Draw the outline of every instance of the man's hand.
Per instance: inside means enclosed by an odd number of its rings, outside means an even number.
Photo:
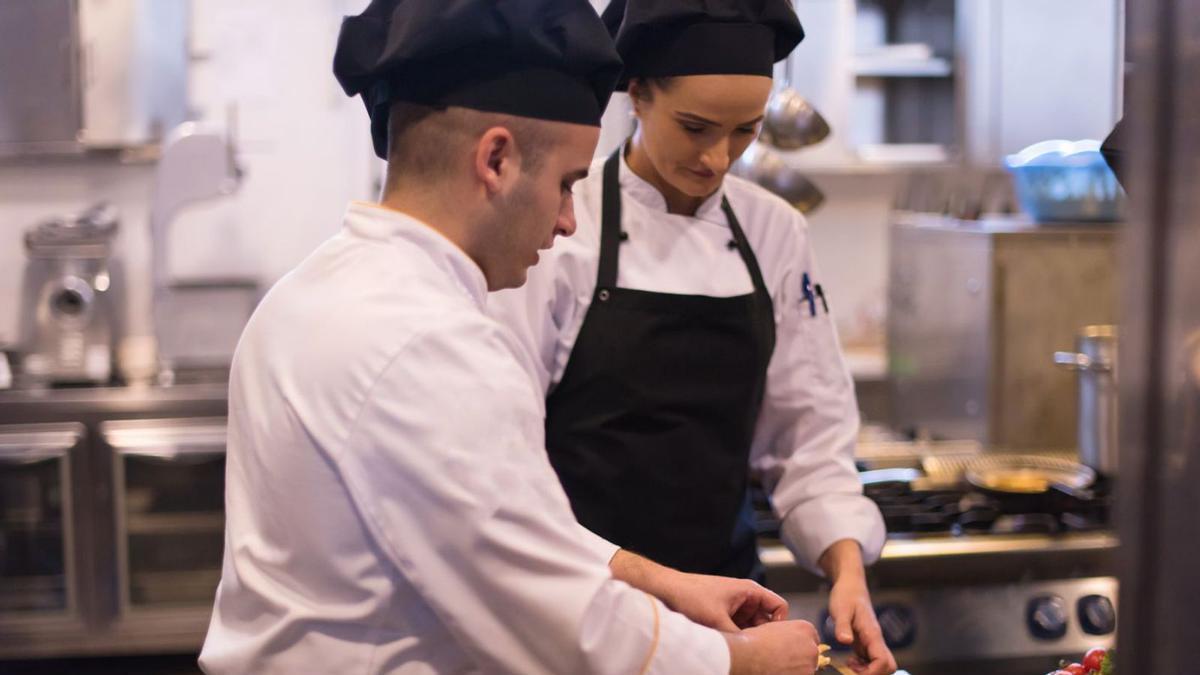
[[[668,607],[703,625],[727,632],[733,632],[772,621],[780,621],[787,617],[787,604],[784,599],[753,581],[715,576],[684,573],[658,564],[625,550],[619,550],[609,563],[615,577],[662,600]]]
[[[732,632],[786,619],[788,612],[787,602],[780,596],[751,580],[706,575],[680,573],[673,582],[664,603],[697,623],[726,632]]]
[[[833,582],[829,603],[829,612],[835,623],[835,636],[839,643],[853,646],[854,654],[848,664],[853,671],[867,675],[891,675],[898,667],[884,640],[871,603],[861,560],[861,550],[857,542],[850,540],[842,540],[834,544],[823,554],[819,563]]]
[[[736,633],[726,633],[725,637],[730,649],[731,665],[730,675],[813,675],[817,667],[819,651],[818,634],[813,625],[805,621],[781,621],[766,624]]]

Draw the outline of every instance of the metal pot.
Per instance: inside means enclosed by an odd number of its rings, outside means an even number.
[[[1109,325],[1085,326],[1076,338],[1076,352],[1056,352],[1054,356],[1056,364],[1078,372],[1078,441],[1080,460],[1100,473],[1111,476],[1117,474],[1119,449],[1118,422],[1118,373],[1117,362],[1118,337],[1116,327]]]
[[[787,164],[775,153],[758,141],[750,145],[730,170],[733,174],[755,183],[780,196],[803,213],[810,213],[824,202],[824,195],[813,183]]]
[[[766,109],[764,121],[764,140],[782,150],[795,150],[819,143],[828,137],[831,130],[829,124],[811,104],[795,90],[789,87],[776,92],[771,98]]]
[[[790,57],[784,65],[784,77],[783,86],[774,92],[769,101],[764,115],[762,139],[771,145],[782,150],[795,150],[821,142],[829,136],[831,131],[828,123],[803,96],[792,87],[792,61]]]

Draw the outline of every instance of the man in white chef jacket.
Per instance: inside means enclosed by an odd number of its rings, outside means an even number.
[[[586,0],[459,0],[378,0],[343,25],[333,69],[348,94],[362,96],[370,115],[376,152],[390,162],[382,202],[350,204],[342,228],[274,287],[257,309],[238,344],[230,384],[224,567],[200,664],[209,673],[813,673],[817,662],[817,632],[806,622],[785,620],[786,602],[752,582],[684,574],[655,565],[590,534],[576,522],[543,448],[543,401],[510,332],[483,312],[487,291],[520,285],[542,249],[575,230],[569,185],[585,175],[597,138],[596,127],[620,67],[608,37]]]

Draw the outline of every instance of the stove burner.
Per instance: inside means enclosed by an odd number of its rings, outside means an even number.
[[[1031,502],[1018,500],[1008,503],[968,489],[927,491],[913,490],[909,483],[898,481],[866,485],[863,492],[879,506],[889,534],[914,533],[942,533],[957,536],[968,534],[1051,534],[1100,530],[1108,527],[1111,502],[1111,485],[1101,479],[1089,490],[1071,494],[1053,491],[1036,501],[1038,508],[1031,508]],[[755,489],[752,494],[758,520],[759,535],[779,537],[779,525],[765,496],[760,489]]]

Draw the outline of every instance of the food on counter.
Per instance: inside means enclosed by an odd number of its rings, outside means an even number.
[[[1072,663],[1068,664],[1064,662],[1060,665],[1060,669],[1052,672],[1048,675],[1115,675],[1115,650],[1096,647],[1087,652],[1081,662]]]
[[[823,644],[818,645],[818,656],[817,669],[819,670],[827,666],[831,665],[831,658],[826,654],[831,648],[829,645]]]
[[[1051,483],[1042,475],[1035,472],[1022,471],[995,473],[985,476],[983,482],[985,487],[994,490],[1006,492],[1037,494],[1047,491]]]

